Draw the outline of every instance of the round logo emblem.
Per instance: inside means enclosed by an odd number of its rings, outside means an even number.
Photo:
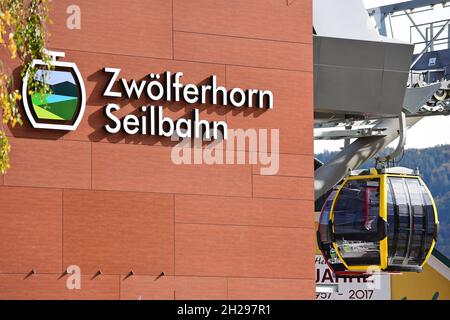
[[[52,67],[49,71],[47,64],[40,60],[33,60],[31,65],[37,68],[35,75],[35,80],[44,82],[48,84],[50,88],[50,92],[44,95],[39,93],[33,93],[29,94],[27,86],[29,74],[27,73],[23,80],[22,92],[24,108],[27,116],[30,122],[34,128],[62,130],[75,130],[79,124],[84,114],[86,98],[84,83],[80,73],[75,63],[58,61],[57,58],[66,56],[63,52],[46,51],[52,58]]]

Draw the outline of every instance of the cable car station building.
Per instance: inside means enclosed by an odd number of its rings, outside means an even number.
[[[60,65],[52,85],[64,86],[65,94],[47,102],[50,109],[41,107],[31,96],[21,110],[25,120],[23,126],[4,128],[11,144],[11,168],[0,180],[0,299],[315,299],[315,250],[313,168],[313,74],[312,1],[271,0],[228,1],[183,0],[75,1],[52,1],[49,50],[66,53],[58,61],[77,65]],[[209,122],[226,123],[229,129],[279,129],[279,168],[276,174],[261,175],[261,164],[175,164],[170,158],[175,142],[163,135],[129,134],[122,129],[113,134],[104,128],[116,129],[116,120],[133,132],[135,117],[142,120],[143,107],[151,105],[145,90],[139,98],[134,90],[129,98],[121,79],[129,86],[163,77],[168,73],[183,73],[180,83],[193,85],[189,90],[210,84],[211,77],[215,76],[217,88],[270,91],[273,96],[273,108],[256,106],[240,108],[207,100],[190,103],[185,100],[165,97],[153,102],[155,109],[160,106],[164,116],[176,120],[188,117],[196,109],[200,118]],[[68,289],[68,267],[80,269],[82,287]],[[5,55],[1,58],[17,77],[14,85],[21,90],[22,86],[18,64]],[[58,114],[58,102],[75,107],[69,114]],[[109,86],[115,72],[105,68],[120,69],[117,79]],[[104,113],[108,104],[118,105],[109,109],[114,118]],[[240,90],[235,90],[234,101],[239,104]],[[70,83],[79,88],[69,94]],[[257,151],[248,149],[239,151],[247,154]]]
[[[51,4],[50,36],[45,53],[51,57],[51,67],[38,58],[30,63],[38,71],[21,76],[20,64],[2,53],[1,59],[14,76],[14,87],[21,91],[23,126],[4,128],[11,144],[11,168],[0,179],[0,299],[323,299],[315,290],[336,288],[335,283],[316,283],[316,243],[320,250],[318,272],[367,277],[369,268],[374,266],[390,279],[390,273],[426,272],[422,279],[448,279],[448,261],[432,252],[438,238],[439,220],[434,200],[416,170],[388,166],[404,149],[407,129],[434,112],[450,113],[446,106],[429,104],[442,83],[425,83],[421,86],[407,85],[412,63],[420,65],[427,56],[414,55],[414,45],[390,38],[372,26],[371,17],[390,8],[368,11],[361,0],[270,0],[266,1],[192,0],[134,0],[125,2],[60,0]],[[345,139],[344,148],[325,164],[314,158],[313,139]],[[420,294],[403,294],[404,277],[370,297],[417,298]],[[449,297],[445,282],[434,280],[422,297]],[[44,96],[28,91],[30,74],[52,89]],[[380,152],[399,136],[398,146],[391,154],[381,157]],[[377,165],[368,171],[354,171],[374,157]],[[326,201],[317,222],[313,209]],[[369,298],[363,289],[355,297]],[[347,293],[355,290],[346,286]]]

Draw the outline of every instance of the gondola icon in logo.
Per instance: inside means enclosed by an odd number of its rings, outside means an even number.
[[[50,93],[43,95],[39,93],[28,93],[28,80],[29,74],[27,73],[23,80],[22,91],[24,110],[30,122],[34,128],[61,130],[75,130],[81,121],[85,110],[86,96],[84,83],[80,73],[75,63],[57,61],[57,59],[65,56],[65,52],[47,51],[45,52],[52,57],[51,66],[53,67],[49,70],[46,63],[38,59],[33,60],[31,66],[36,67],[35,80],[40,81],[45,81],[50,87]]]

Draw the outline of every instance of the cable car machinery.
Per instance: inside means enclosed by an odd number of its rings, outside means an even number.
[[[420,110],[423,112],[441,112],[450,110],[450,19],[417,24],[414,19],[414,14],[420,13],[432,10],[438,5],[442,5],[443,8],[450,7],[450,1],[442,0],[416,0],[406,2],[393,4],[377,8],[369,9],[369,14],[378,21],[377,27],[381,35],[387,36],[386,25],[386,19],[390,24],[391,34],[392,32],[392,18],[406,16],[411,23],[410,30],[410,42],[414,44],[417,49],[423,49],[413,56],[413,60],[410,69],[409,87],[422,87],[432,84],[440,84],[439,88]],[[415,36],[419,36],[421,41],[414,41]]]
[[[344,139],[344,146],[335,158],[323,164],[315,160],[315,192],[316,204],[323,202],[317,234],[318,245],[327,263],[334,272],[341,276],[362,275],[373,267],[381,272],[420,272],[432,252],[437,239],[439,225],[436,207],[432,197],[417,170],[395,167],[395,159],[403,152],[407,130],[425,116],[450,115],[450,39],[440,37],[444,30],[449,30],[450,20],[437,22],[428,26],[427,38],[422,31],[423,25],[416,25],[411,15],[426,7],[449,2],[440,0],[414,0],[406,2],[368,10],[369,15],[379,15],[377,27],[381,36],[386,36],[385,20],[396,12],[407,16],[413,25],[411,29],[419,32],[424,39],[422,52],[412,56],[412,63],[409,68],[408,87],[403,89],[405,93],[401,111],[396,115],[389,111],[396,109],[396,104],[389,103],[386,91],[377,92],[383,99],[378,105],[347,99],[354,86],[366,91],[363,83],[353,82],[346,87],[346,81],[354,81],[358,76],[341,50],[351,44],[355,54],[372,54],[369,50],[378,50],[368,42],[357,39],[343,39],[341,44],[335,39],[327,38],[323,25],[315,25],[315,84],[315,140],[327,140]],[[394,61],[401,61],[409,54],[396,43],[387,43],[384,38],[377,41],[380,46],[386,46],[385,51],[397,52]],[[343,87],[331,88],[328,83],[342,84],[334,78],[334,70],[327,71],[329,63],[340,65]],[[388,156],[374,157],[399,136],[398,147]],[[431,59],[435,56],[434,43],[448,41],[448,49],[438,53],[437,59]],[[375,158],[375,168],[368,170],[354,170],[370,158]],[[337,55],[333,60],[323,58],[323,47],[332,48]],[[393,97],[397,102],[401,89],[401,80],[396,85]],[[315,5],[332,6],[333,2],[326,0],[315,0]],[[430,68],[431,64],[445,64],[444,72]],[[385,81],[389,81],[389,70],[383,68]],[[359,96],[370,95],[370,90]],[[375,41],[369,33],[369,41]],[[437,34],[432,30],[439,27]],[[329,99],[336,96],[338,100]]]
[[[351,277],[367,273],[382,272],[398,273],[403,272],[420,272],[428,259],[436,243],[439,225],[436,207],[432,196],[416,170],[390,166],[395,163],[395,158],[402,153],[406,139],[406,128],[404,114],[400,119],[401,134],[397,148],[390,155],[375,158],[375,169],[351,171],[341,184],[331,192],[324,204],[320,215],[317,236],[318,245],[327,264],[337,275]]]

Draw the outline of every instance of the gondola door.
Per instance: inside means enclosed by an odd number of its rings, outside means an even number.
[[[360,176],[349,178],[339,190],[332,207],[331,217],[334,237],[333,245],[340,259],[349,271],[366,271],[370,267],[376,266],[381,269],[387,266],[387,260],[384,256],[387,251],[386,245],[385,218],[381,212],[385,212],[384,201],[386,193],[383,176],[373,175],[371,176]]]
[[[388,210],[389,256],[389,268],[398,271],[419,271],[426,260],[428,254],[434,245],[435,237],[436,214],[434,210],[433,201],[428,190],[422,181],[417,177],[388,176],[388,188],[390,194],[388,198]]]

